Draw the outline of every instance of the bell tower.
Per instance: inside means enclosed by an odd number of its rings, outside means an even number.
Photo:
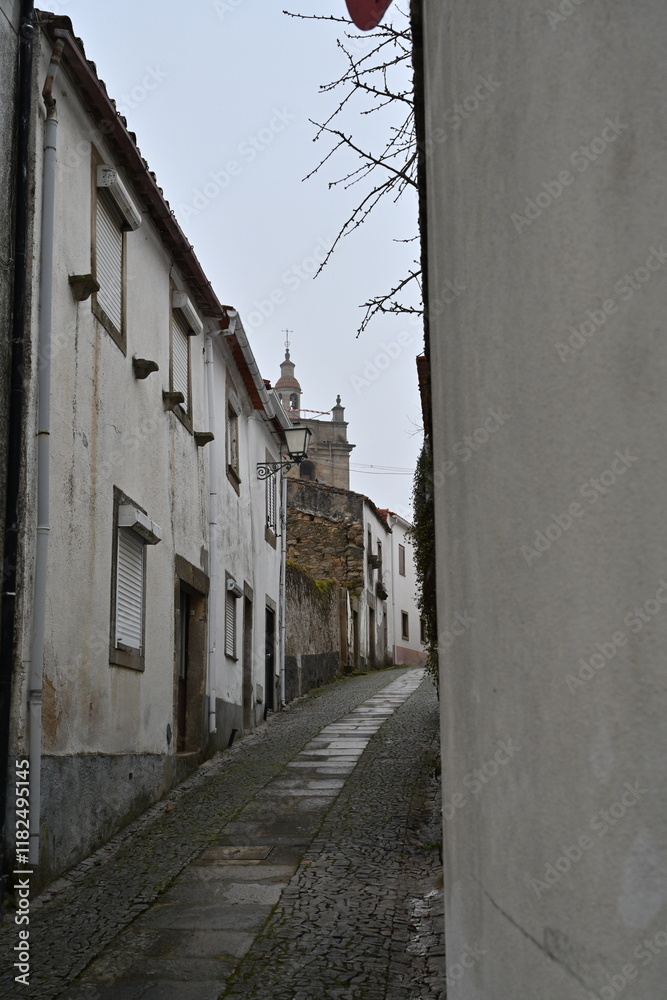
[[[311,432],[307,459],[301,462],[299,467],[293,466],[287,473],[288,477],[308,479],[340,489],[349,490],[349,456],[355,446],[347,441],[347,423],[341,397],[337,396],[335,405],[327,411],[301,409],[301,387],[294,373],[295,366],[290,357],[289,331],[286,330],[285,359],[280,365],[281,375],[274,387],[285,411],[292,422],[308,428]]]
[[[290,330],[285,330],[286,335],[285,348],[285,360],[280,364],[281,375],[276,383],[275,388],[284,409],[291,418],[298,419],[300,415],[301,405],[301,387],[294,374],[295,364],[290,360],[289,339]]]

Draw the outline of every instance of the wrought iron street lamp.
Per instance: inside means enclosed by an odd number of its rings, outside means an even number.
[[[312,433],[310,429],[298,424],[284,430],[289,460],[278,462],[257,463],[257,474],[259,479],[265,479],[275,474],[281,469],[289,470],[293,465],[302,462],[307,456],[308,441]]]

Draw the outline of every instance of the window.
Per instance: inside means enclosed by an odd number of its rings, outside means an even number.
[[[142,538],[129,528],[118,528],[117,543],[116,623],[115,636],[115,646],[141,655],[143,647],[144,604],[145,558],[145,546]]]
[[[176,310],[172,310],[171,317],[171,370],[170,387],[172,392],[182,392],[184,399],[184,403],[179,405],[178,409],[181,413],[190,414],[190,355],[188,329],[187,325],[180,313]]]
[[[399,575],[406,576],[405,561],[405,546],[399,543],[398,548],[398,569]]]
[[[228,396],[227,407],[226,454],[227,478],[240,496],[239,485],[241,481],[239,450],[239,416],[240,408],[236,402],[231,402]]]
[[[276,475],[268,477],[266,481],[267,493],[267,525],[271,531],[276,531]]]
[[[102,162],[100,155],[93,149],[93,215],[92,270],[100,289],[92,296],[92,307],[95,315],[125,354],[127,348],[124,318],[125,308],[125,291],[124,284],[125,268],[126,234],[128,230],[135,230],[141,225],[142,217],[131,196],[114,168]]]
[[[401,617],[402,639],[409,640],[409,616],[407,612],[401,611]]]
[[[268,476],[265,480],[266,500],[266,516],[265,539],[275,547],[277,534],[277,474]],[[266,456],[266,463],[276,461],[267,451]]]
[[[110,662],[115,665],[144,670],[145,625],[146,559],[146,546],[160,542],[161,530],[140,508],[119,491],[115,489],[114,504],[114,532],[112,614],[110,649]]]
[[[225,655],[230,658],[235,658],[236,654],[236,601],[231,593],[227,590],[225,600]]]
[[[426,622],[423,616],[420,620],[420,642],[425,645],[427,641],[426,636]]]
[[[380,581],[382,578],[382,545],[379,539],[377,541],[377,562]]]
[[[171,297],[170,364],[170,391],[182,393],[183,403],[176,405],[172,411],[188,430],[192,433],[191,404],[191,382],[190,339],[203,332],[203,324],[187,294],[172,287]]]
[[[93,311],[99,320],[122,350],[126,352],[126,341],[123,320],[124,299],[123,286],[125,247],[125,235],[122,229],[122,219],[106,190],[97,190],[95,211],[93,257],[93,268],[94,276],[100,287],[93,297]]]
[[[238,492],[238,484],[240,483],[239,462],[238,414],[232,405],[228,402],[227,413],[226,444],[226,460],[228,477]]]
[[[243,591],[229,573],[226,573],[225,604],[225,655],[232,659],[236,659],[236,633],[237,629],[236,602],[239,598],[243,596]]]

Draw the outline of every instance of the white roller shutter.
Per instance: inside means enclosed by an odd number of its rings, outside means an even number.
[[[271,475],[266,479],[267,489],[267,520],[268,528],[272,531],[276,532],[276,475]]]
[[[185,323],[176,313],[172,311],[172,391],[182,392],[185,400],[184,409],[189,411],[189,340]]]
[[[133,649],[140,650],[142,646],[143,619],[144,569],[144,542],[137,533],[127,528],[118,528],[116,603],[116,644],[121,643]]]
[[[230,657],[234,657],[236,652],[236,602],[233,596],[228,592],[226,592],[225,599],[225,654]]]
[[[98,195],[96,203],[96,279],[100,286],[96,300],[119,332],[122,328],[122,263],[123,233],[105,202],[104,198]]]

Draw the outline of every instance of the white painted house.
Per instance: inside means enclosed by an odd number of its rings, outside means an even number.
[[[220,303],[128,130],[65,18],[45,15],[36,34],[32,129],[35,198],[32,207],[31,319],[25,382],[28,408],[25,430],[17,640],[13,659],[11,753],[31,758],[31,855],[43,883],[85,855],[238,732],[253,728],[280,700],[281,549],[278,540],[278,483],[258,481],[256,463],[279,458],[286,418],[260,376],[238,314]]]
[[[394,664],[424,665],[426,661],[423,625],[417,605],[417,581],[414,560],[414,550],[411,534],[412,525],[400,515],[389,510],[380,510],[391,530],[388,543],[391,547],[391,577],[392,583],[390,616],[391,620],[390,633]]]

